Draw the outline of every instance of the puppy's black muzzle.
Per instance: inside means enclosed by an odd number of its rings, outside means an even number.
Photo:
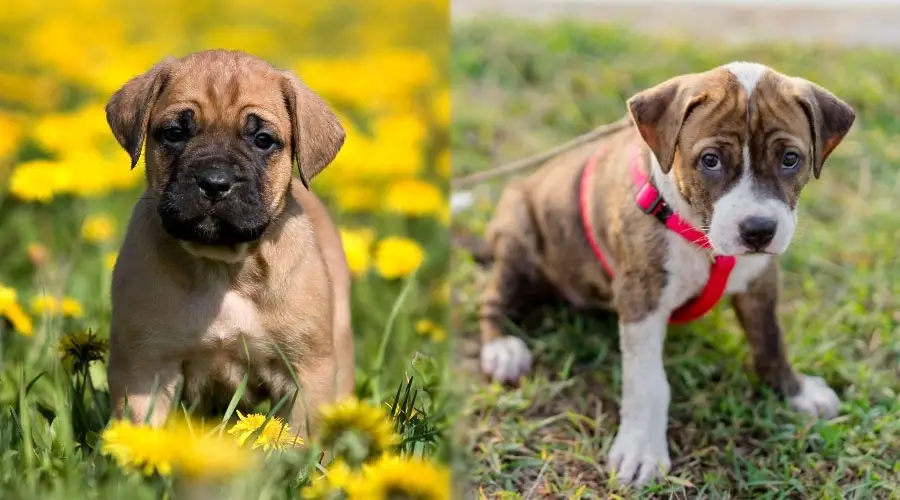
[[[271,218],[261,193],[265,180],[264,175],[251,164],[243,164],[238,156],[214,155],[191,160],[180,165],[174,165],[170,178],[160,198],[158,209],[165,230],[172,236],[178,239],[206,245],[231,245],[248,242],[258,239],[267,226]]]

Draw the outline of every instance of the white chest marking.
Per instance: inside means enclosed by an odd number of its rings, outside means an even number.
[[[705,252],[672,231],[666,234],[668,249],[665,265],[669,280],[663,292],[661,306],[668,310],[675,310],[702,291],[710,278],[711,261]],[[762,273],[772,256],[763,254],[736,256],[736,264],[729,276],[725,294],[730,295],[746,291],[749,284]]]
[[[205,305],[214,309],[210,311],[211,321],[202,334],[203,344],[214,342],[219,345],[240,342],[242,335],[247,341],[266,338],[266,331],[262,322],[261,315],[256,306],[252,301],[232,291],[228,291],[217,300],[210,296]]]

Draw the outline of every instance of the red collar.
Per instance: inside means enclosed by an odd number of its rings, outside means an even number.
[[[712,250],[707,235],[694,227],[668,205],[648,175],[643,172],[639,154],[640,150],[639,145],[634,146],[630,160],[630,170],[637,191],[635,199],[638,206],[642,211],[657,218],[669,229],[693,244],[708,251]],[[734,256],[715,256],[711,266],[709,280],[701,293],[672,313],[669,323],[674,324],[687,323],[703,316],[715,306],[724,294],[728,279],[736,261]],[[613,270],[601,251],[595,234],[589,222],[588,192],[591,186],[590,179],[597,167],[597,163],[604,150],[600,150],[589,158],[581,176],[579,197],[579,209],[584,231],[594,254],[603,267],[610,276],[614,275]]]

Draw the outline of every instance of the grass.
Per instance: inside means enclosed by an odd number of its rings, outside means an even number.
[[[455,26],[451,64],[454,120],[451,136],[455,176],[537,153],[625,114],[624,101],[634,93],[677,74],[707,69],[734,60],[754,60],[821,84],[849,102],[858,112],[857,124],[826,165],[821,180],[811,182],[802,195],[799,231],[782,261],[784,289],[780,313],[790,357],[798,370],[824,377],[842,399],[841,415],[829,421],[815,421],[792,413],[780,399],[759,384],[749,366],[748,348],[731,309],[722,305],[700,322],[669,330],[664,361],[672,391],[668,438],[673,467],[666,481],[630,493],[638,497],[689,498],[900,498],[900,253],[896,247],[900,238],[900,147],[894,138],[900,130],[900,96],[895,91],[900,74],[895,53],[820,46],[764,45],[715,47],[678,40],[646,38],[614,27],[562,22],[532,25],[509,21],[481,20]],[[619,495],[604,469],[605,458],[617,429],[621,379],[614,317],[589,317],[556,307],[535,313],[534,325],[521,333],[537,358],[534,373],[517,389],[504,389],[469,378],[461,438],[471,458],[471,480],[487,498],[592,498]],[[474,369],[477,362],[477,300],[485,274],[462,250],[454,250],[452,280],[456,302],[452,322],[461,335],[461,360]],[[502,187],[502,180],[476,187],[474,208],[453,218],[456,225],[482,231]]]

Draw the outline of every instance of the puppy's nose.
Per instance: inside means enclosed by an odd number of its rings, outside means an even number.
[[[777,222],[773,219],[762,217],[748,217],[739,224],[739,229],[740,235],[744,243],[753,250],[761,250],[771,243],[776,233],[777,227]]]
[[[195,175],[196,182],[203,196],[214,201],[223,199],[229,194],[234,183],[234,178],[233,174],[224,169],[218,168],[206,168]]]

